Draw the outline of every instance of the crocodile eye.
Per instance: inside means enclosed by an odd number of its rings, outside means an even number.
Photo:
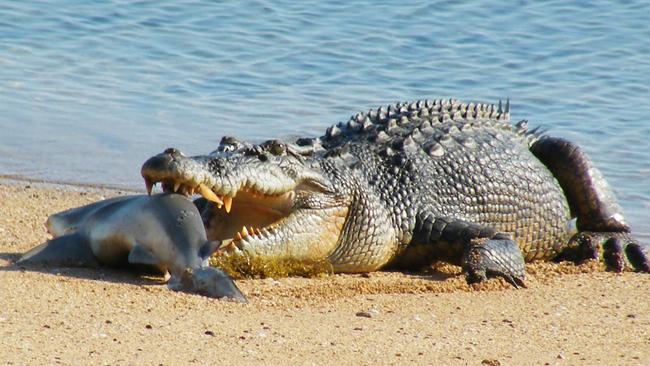
[[[270,153],[274,155],[278,156],[286,154],[287,150],[287,145],[281,141],[276,140],[272,140],[268,142],[267,146],[266,146]]]
[[[281,156],[286,155],[287,151],[287,145],[281,141],[277,140],[268,140],[259,145],[266,151],[267,151],[276,156]]]
[[[284,155],[286,152],[286,145],[283,143],[275,141],[269,148],[269,151],[274,155],[279,156]]]

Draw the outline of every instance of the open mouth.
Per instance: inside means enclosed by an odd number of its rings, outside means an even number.
[[[210,240],[221,240],[220,250],[227,250],[242,249],[248,241],[267,239],[274,236],[278,228],[293,212],[296,199],[304,190],[298,187],[286,192],[270,194],[261,192],[253,186],[245,185],[236,190],[232,189],[226,194],[217,189],[208,187],[205,183],[198,183],[190,181],[182,181],[178,179],[166,179],[158,180],[145,176],[145,183],[147,191],[150,195],[156,183],[161,183],[163,192],[180,194],[190,197],[197,194],[214,204],[213,205],[206,231]]]
[[[170,148],[146,161],[140,170],[149,194],[158,182],[164,192],[181,194],[190,197],[198,193],[205,200],[195,201],[203,219],[208,239],[221,242],[217,250],[221,252],[241,254],[248,258],[270,258],[287,257],[299,259],[325,259],[336,247],[346,221],[349,204],[349,197],[337,193],[328,179],[305,163],[292,157],[268,161],[274,157],[265,155],[266,160],[244,154],[236,155],[207,155],[188,157],[176,149]]]

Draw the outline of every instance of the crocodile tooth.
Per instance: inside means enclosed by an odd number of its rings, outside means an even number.
[[[204,184],[200,184],[198,187],[198,192],[204,197],[208,200],[213,202],[217,204],[220,208],[223,204],[223,200]]]
[[[223,199],[223,203],[226,211],[228,214],[231,210],[232,202],[232,197],[228,196],[224,196]]]
[[[181,187],[181,183],[177,181],[178,182],[174,182],[173,187],[173,192],[179,192],[179,188]]]
[[[188,186],[187,188],[187,192],[190,196],[194,195],[195,191],[196,188],[191,186]]]
[[[235,239],[238,240],[242,240],[243,238],[241,234],[242,233],[237,232],[235,235]]]
[[[249,234],[249,233],[246,227],[244,225],[241,230],[241,236],[242,238],[248,236]]]
[[[223,240],[219,246],[217,247],[215,251],[221,251],[230,247],[233,246],[232,240]]]
[[[145,178],[145,182],[146,190],[149,196],[150,195],[151,195],[153,187],[155,184],[153,181],[147,178]]]

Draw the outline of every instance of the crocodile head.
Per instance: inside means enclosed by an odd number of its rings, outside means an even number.
[[[211,202],[206,227],[210,240],[222,240],[221,250],[228,252],[241,252],[248,255],[272,257],[289,257],[299,260],[323,260],[334,250],[341,235],[349,208],[349,199],[338,191],[335,184],[319,170],[317,164],[302,156],[280,141],[271,140],[259,145],[252,145],[224,137],[218,149],[208,155],[188,156],[175,149],[171,148],[147,160],[142,167],[141,172],[149,193],[156,183],[161,183],[163,191],[188,195],[199,194]]]

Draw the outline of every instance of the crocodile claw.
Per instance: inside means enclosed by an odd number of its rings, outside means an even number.
[[[502,277],[516,288],[522,287],[526,288],[525,279],[525,266],[522,254],[516,243],[510,239],[474,240],[464,253],[462,264],[463,269],[466,273],[468,283],[478,283],[492,277]]]
[[[647,250],[628,233],[624,232],[580,232],[571,239],[570,244],[560,255],[557,259],[564,260],[569,260],[578,263],[592,259],[601,259],[607,269],[616,272],[620,272],[627,268],[640,272],[650,273],[650,260]]]

